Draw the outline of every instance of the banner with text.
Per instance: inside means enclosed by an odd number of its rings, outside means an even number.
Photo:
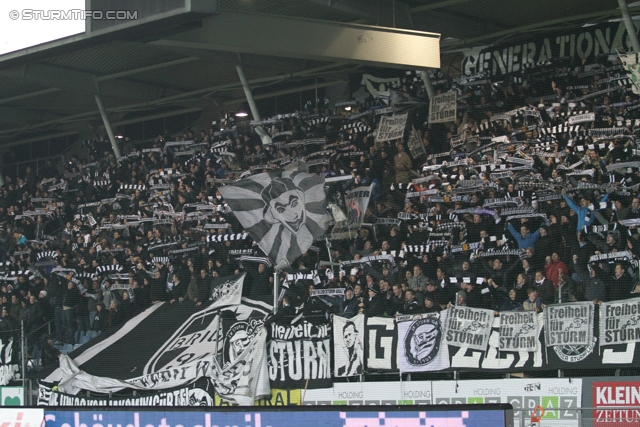
[[[545,308],[544,318],[545,322],[545,340],[546,346],[585,345],[589,345],[593,340],[594,316],[595,309],[593,302],[579,302],[577,303],[550,305]]]
[[[430,100],[428,123],[441,123],[455,121],[457,109],[457,92],[453,91],[434,96]]]
[[[500,312],[500,343],[499,347],[500,351],[522,351],[529,352],[534,351],[539,347],[539,343],[537,339],[537,328],[538,318],[535,312]]]
[[[389,141],[402,138],[404,134],[408,116],[408,113],[404,113],[391,116],[382,116],[376,134],[375,141],[378,142]]]
[[[467,346],[465,347],[484,351],[486,350],[491,332],[494,316],[494,310],[480,309],[462,306],[453,306],[449,309],[445,331],[446,342],[450,345],[460,347]]]
[[[271,324],[271,339],[268,344],[268,368],[270,381],[274,388],[287,388],[306,387],[310,388],[325,387],[331,384],[332,373],[331,368],[331,348],[330,344],[331,330],[331,323],[322,323],[317,325],[307,321],[302,321],[294,325],[290,324]],[[307,385],[306,380],[310,380]]]
[[[603,302],[600,307],[600,320],[599,324],[600,334],[600,346],[607,346],[617,344],[622,344],[640,342],[640,298],[605,303]]]

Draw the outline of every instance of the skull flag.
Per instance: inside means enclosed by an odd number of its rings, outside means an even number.
[[[219,190],[241,224],[275,264],[284,259],[290,264],[307,251],[315,239],[323,235],[328,227],[330,217],[327,212],[327,203],[324,191],[324,177],[294,170],[277,170],[254,175],[234,184],[223,186]]]

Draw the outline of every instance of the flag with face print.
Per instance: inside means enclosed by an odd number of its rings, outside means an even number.
[[[331,219],[327,212],[327,203],[324,191],[324,177],[295,170],[276,170],[251,176],[236,183],[218,188],[241,224],[275,265],[284,259],[290,264],[307,251],[316,238],[324,234]]]

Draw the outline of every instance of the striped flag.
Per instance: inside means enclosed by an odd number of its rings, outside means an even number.
[[[310,248],[315,239],[323,235],[328,227],[330,217],[327,212],[327,203],[324,191],[324,177],[295,170],[275,170],[248,177],[236,183],[220,187],[220,191],[236,217],[245,229],[274,263],[284,260],[291,264]]]

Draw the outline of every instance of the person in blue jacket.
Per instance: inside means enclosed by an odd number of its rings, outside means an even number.
[[[580,198],[580,205],[578,206],[571,198],[566,195],[563,196],[565,200],[569,206],[577,215],[578,219],[577,228],[577,233],[581,230],[586,226],[590,226],[595,221],[596,217],[595,212],[589,208],[589,201],[587,198],[583,197]],[[609,194],[606,194],[600,201],[600,203],[606,203],[609,197]]]
[[[518,233],[513,225],[509,222],[508,227],[511,234],[517,242],[519,249],[524,250],[527,248],[534,248],[536,242],[540,237],[540,229],[536,230],[535,232],[531,234],[530,231],[526,225],[522,225],[520,228],[520,233]]]

